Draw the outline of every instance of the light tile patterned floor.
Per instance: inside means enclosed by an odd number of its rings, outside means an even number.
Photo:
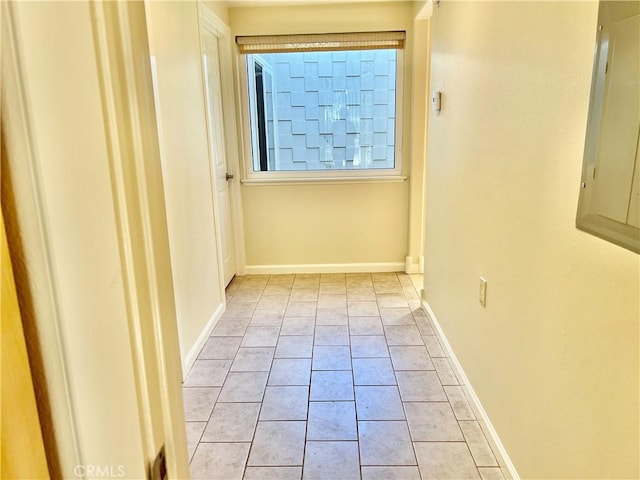
[[[365,274],[315,274],[236,277],[227,289],[228,307],[188,375],[183,387],[192,479],[328,479],[500,479],[504,477],[426,316],[422,312],[416,286],[422,277],[391,273]]]

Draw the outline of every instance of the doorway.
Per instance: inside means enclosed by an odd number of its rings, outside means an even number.
[[[213,198],[217,213],[216,226],[218,234],[222,283],[226,287],[238,272],[237,264],[232,192],[233,184],[236,180],[231,168],[227,151],[228,144],[225,133],[225,125],[233,125],[233,122],[225,122],[225,110],[223,102],[223,94],[221,58],[221,39],[224,34],[213,22],[204,9],[201,18],[201,36],[203,71],[206,103],[207,131],[208,136]]]

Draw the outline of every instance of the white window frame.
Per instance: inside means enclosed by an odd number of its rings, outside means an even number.
[[[404,100],[404,49],[396,49],[395,133],[394,160],[394,169],[343,169],[295,171],[254,171],[253,145],[255,134],[251,127],[255,114],[251,111],[249,96],[250,81],[247,74],[247,55],[237,53],[237,70],[239,85],[240,114],[243,133],[243,144],[244,170],[241,182],[246,185],[259,184],[325,183],[366,182],[404,182],[407,178],[402,175],[402,155]]]

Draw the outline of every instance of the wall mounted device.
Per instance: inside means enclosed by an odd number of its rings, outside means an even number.
[[[439,112],[441,109],[441,99],[442,95],[440,91],[434,91],[432,94],[431,103],[432,101],[432,107],[435,112]]]

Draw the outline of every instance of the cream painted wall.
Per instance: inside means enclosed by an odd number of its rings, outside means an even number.
[[[31,193],[36,189],[40,211],[36,212],[44,238],[28,238],[25,245],[46,242],[48,263],[33,265],[30,251],[25,252],[27,267],[40,270],[34,277],[41,278],[43,270],[53,284],[31,293],[35,295],[51,295],[57,315],[39,321],[58,322],[62,351],[54,349],[65,368],[63,375],[56,371],[55,375],[67,384],[54,385],[58,390],[52,397],[54,411],[68,407],[66,414],[72,417],[74,431],[60,430],[59,442],[63,442],[61,462],[64,475],[73,474],[76,464],[113,466],[113,472],[118,473],[122,464],[126,478],[142,478],[146,477],[144,434],[137,393],[114,205],[90,11],[89,2],[13,2],[23,77],[23,85],[31,119],[32,150],[18,160],[9,156],[12,177],[23,182],[30,177],[29,168],[33,166],[38,183],[27,186]],[[2,119],[13,126],[2,125],[9,145],[14,145],[22,125],[15,125],[15,111],[6,117]],[[71,402],[67,405],[58,404],[65,395],[58,392],[66,388]],[[44,337],[41,342],[51,345],[59,339]],[[35,233],[31,227],[22,234]]]
[[[207,9],[208,8],[221,20],[228,25],[229,23],[229,10],[227,7],[227,2],[218,0],[206,0],[202,2],[206,5]]]
[[[224,292],[220,280],[207,135],[204,90],[200,56],[200,37],[197,5],[195,1],[156,2],[152,1],[146,4],[150,51],[156,62],[158,119],[160,126],[160,144],[177,312],[181,354],[186,376],[187,362],[197,354],[198,340],[213,315],[220,312],[224,304]]]
[[[432,49],[431,90],[443,90],[443,111],[430,119],[428,167],[425,278],[426,299],[436,315],[520,475],[524,478],[639,478],[639,283],[640,263],[638,255],[579,231],[574,227],[586,125],[598,2],[442,2],[431,19]],[[478,276],[488,279],[487,308],[478,303]]]
[[[410,189],[409,180],[402,183],[387,183],[320,185],[313,184],[277,186],[262,185],[256,186],[243,185],[242,192],[247,263],[248,268],[284,265],[372,263],[389,262],[404,264],[409,251],[409,215]],[[407,30],[408,39],[405,51],[403,131],[403,174],[409,176],[416,167],[422,168],[424,152],[412,153],[412,107],[413,21],[414,7],[411,2],[384,3],[348,5],[341,4],[297,6],[229,8],[229,20],[233,35],[304,33],[385,30]],[[413,245],[421,245],[419,228],[411,231]],[[246,120],[246,114],[241,110],[240,115]],[[417,246],[414,255],[420,256]]]
[[[386,185],[377,184],[264,186],[243,188],[243,194],[248,264],[284,265],[339,263],[396,262],[403,261],[406,250],[407,193],[405,184],[394,183]]]

